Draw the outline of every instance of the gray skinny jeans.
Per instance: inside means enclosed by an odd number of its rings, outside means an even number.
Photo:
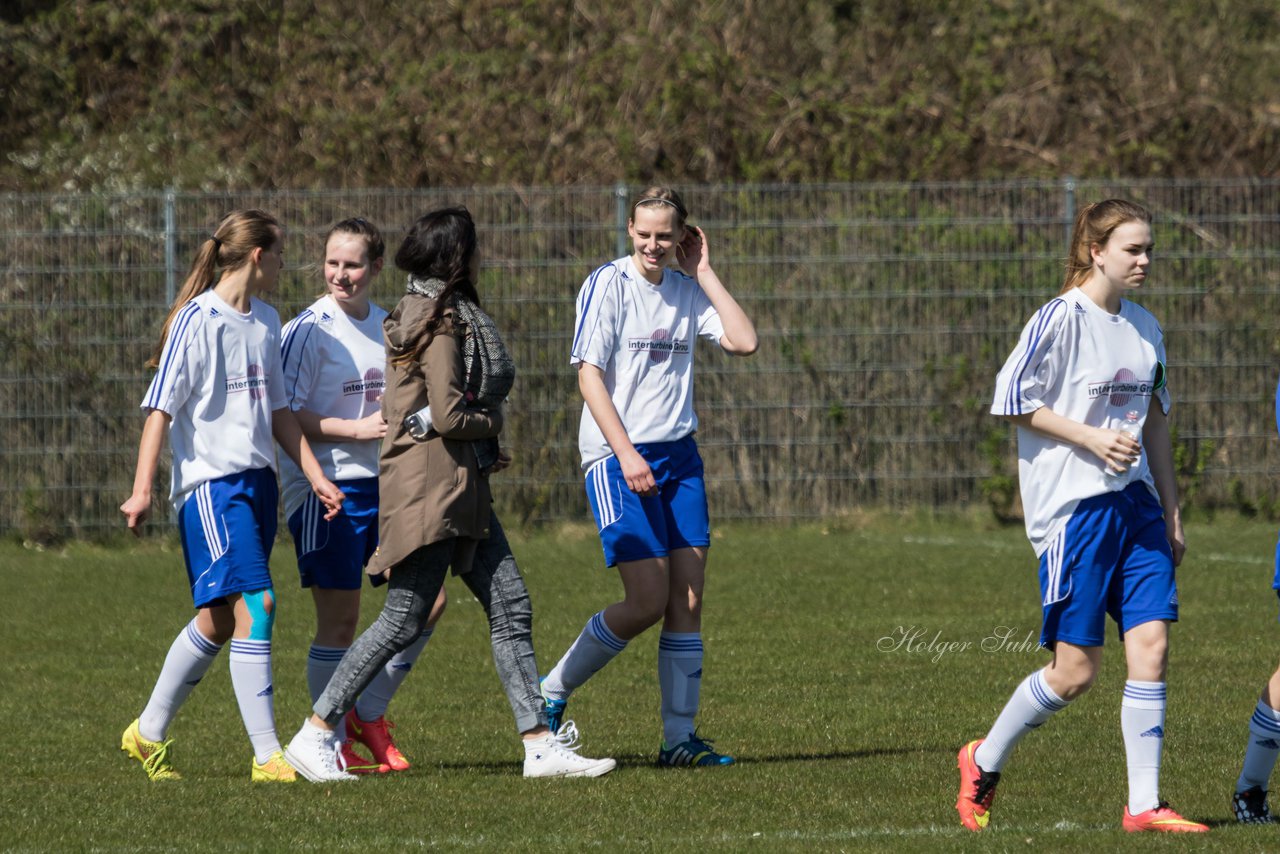
[[[362,692],[395,654],[419,638],[452,561],[457,541],[452,539],[418,549],[392,570],[385,606],[377,619],[354,643],[344,656],[327,687],[313,708],[316,714],[335,727]],[[532,643],[532,608],[528,592],[496,513],[491,515],[490,537],[478,544],[471,570],[460,576],[488,614],[494,663],[513,712],[517,731],[522,733],[548,723],[538,683],[538,671]]]

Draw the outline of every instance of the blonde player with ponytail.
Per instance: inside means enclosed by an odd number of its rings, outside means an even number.
[[[177,517],[190,588],[197,613],[172,644],[151,695],[140,716],[123,733],[121,750],[141,763],[150,780],[176,779],[168,726],[225,643],[230,641],[231,679],[253,750],[250,778],[255,781],[290,782],[297,776],[283,757],[274,722],[271,646],[275,602],[268,562],[276,531],[278,487],[276,483],[274,438],[302,470],[329,517],[338,513],[344,496],[324,475],[286,402],[280,355],[280,322],[277,312],[258,297],[274,288],[283,264],[283,230],[275,219],[260,210],[229,213],[202,244],[187,279],[167,317],[157,352],[149,364],[157,370],[141,406],[146,412],[132,494],[121,506],[128,528],[137,535],[150,512],[152,485],[166,433],[172,450],[171,502]]]

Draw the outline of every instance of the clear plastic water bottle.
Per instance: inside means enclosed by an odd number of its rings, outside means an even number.
[[[1119,432],[1129,436],[1141,445],[1141,434],[1140,413],[1136,410],[1127,411],[1124,421],[1117,428]],[[1114,477],[1121,477],[1127,475],[1129,470],[1135,465],[1136,461],[1123,471],[1116,471],[1108,465],[1105,469],[1107,475]]]

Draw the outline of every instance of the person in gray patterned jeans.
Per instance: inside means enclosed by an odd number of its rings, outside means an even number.
[[[491,319],[480,308],[475,286],[478,270],[475,226],[464,208],[449,208],[425,214],[412,225],[394,261],[409,274],[407,293],[383,323],[388,355],[383,410],[389,429],[381,451],[379,547],[367,571],[388,574],[387,597],[381,614],[347,651],[303,726],[285,750],[285,758],[306,778],[314,782],[358,779],[344,769],[334,730],[360,694],[393,655],[419,638],[450,566],[459,574],[487,611],[496,668],[509,698],[525,748],[523,771],[525,777],[597,777],[616,768],[614,759],[592,759],[577,755],[578,731],[569,721],[553,733],[547,725],[532,644],[532,613],[528,592],[491,503],[489,477],[509,465],[510,457],[496,450],[486,459],[480,440],[496,439],[504,423],[500,404],[514,378],[514,369]],[[431,424],[424,433],[405,422],[428,406]]]

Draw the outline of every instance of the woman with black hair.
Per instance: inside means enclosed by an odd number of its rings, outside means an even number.
[[[531,609],[528,594],[491,504],[488,476],[510,463],[496,448],[503,421],[501,405],[514,380],[514,367],[492,320],[480,307],[475,285],[479,266],[475,225],[465,208],[448,208],[427,213],[412,225],[394,260],[408,275],[407,294],[383,322],[388,359],[382,411],[389,427],[381,451],[379,547],[367,571],[388,574],[388,597],[379,618],[350,647],[304,725],[286,749],[286,756],[302,775],[315,782],[355,779],[341,767],[334,730],[360,693],[394,654],[420,637],[449,567],[462,578],[488,613],[495,662],[525,744],[525,777],[600,776],[616,767],[612,759],[587,759],[576,754],[577,728],[568,725],[555,734],[549,730],[540,695],[531,637]]]

